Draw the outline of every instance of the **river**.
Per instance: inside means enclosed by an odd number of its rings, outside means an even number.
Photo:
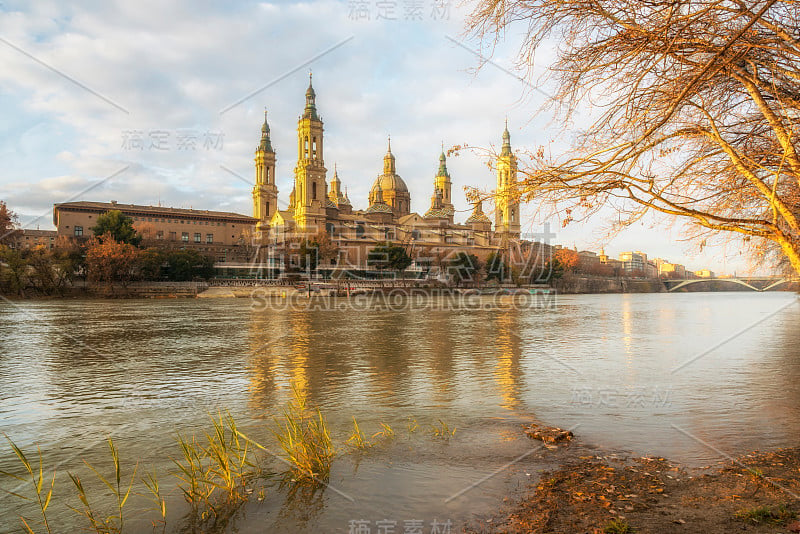
[[[274,446],[271,429],[287,400],[291,381],[327,416],[340,454],[334,462],[328,489],[301,500],[277,486],[246,506],[233,532],[347,532],[357,519],[377,532],[378,521],[395,522],[396,533],[419,519],[428,533],[433,525],[483,520],[545,469],[576,452],[543,449],[522,434],[522,425],[534,420],[574,430],[579,453],[657,455],[695,467],[753,450],[795,446],[800,438],[800,306],[794,293],[709,293],[556,296],[532,306],[472,306],[466,309],[396,303],[391,308],[294,309],[242,299],[137,300],[53,300],[0,302],[0,428],[32,457],[40,445],[46,468],[58,467],[56,494],[49,517],[60,533],[74,529],[79,517],[63,503],[79,506],[70,489],[67,470],[91,476],[82,459],[105,467],[108,455],[104,440],[112,435],[125,466],[158,471],[169,487],[170,458],[178,456],[175,434],[199,432],[208,427],[208,413],[227,408],[248,436]],[[369,435],[385,422],[396,430],[396,439],[363,452],[350,452],[344,444],[355,416]],[[34,514],[6,493],[0,494],[0,532],[20,532],[17,513]],[[134,495],[130,504],[130,532],[151,532],[143,498]],[[169,500],[171,532],[179,527],[186,507],[173,486]],[[21,472],[9,446],[0,443],[0,470]],[[434,438],[430,428],[441,420],[457,431],[449,441]],[[13,479],[1,478],[0,488],[12,491],[19,487]],[[415,433],[405,430],[413,418],[420,426]]]

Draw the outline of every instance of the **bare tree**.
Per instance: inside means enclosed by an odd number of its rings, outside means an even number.
[[[524,178],[519,193],[524,201],[535,198],[562,215],[565,225],[610,207],[616,210],[612,230],[623,229],[653,210],[687,223],[687,234],[702,246],[711,238],[741,238],[761,261],[773,260],[778,249],[796,272],[800,272],[800,156],[797,148],[800,113],[800,5],[786,0],[480,0],[468,23],[468,32],[490,48],[501,37],[521,29],[525,35],[519,54],[520,66],[532,77],[534,53],[540,45],[556,42],[557,58],[546,75],[558,87],[551,103],[568,124],[578,109],[589,110],[596,118],[565,155],[547,156],[543,149],[519,164]]]

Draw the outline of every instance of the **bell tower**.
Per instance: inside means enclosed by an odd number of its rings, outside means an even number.
[[[294,171],[295,177],[293,211],[298,230],[313,233],[324,230],[325,226],[325,206],[327,198],[326,170],[324,166],[323,149],[323,124],[317,113],[315,102],[315,92],[312,85],[311,75],[309,75],[309,84],[306,94],[306,103],[304,111],[298,121],[298,160]]]
[[[269,228],[270,221],[277,208],[277,201],[278,191],[275,182],[275,173],[276,155],[271,145],[269,126],[267,120],[267,112],[265,109],[265,115],[260,143],[255,152],[255,186],[253,190],[253,217],[257,219],[256,229],[257,233],[265,233]]]
[[[446,162],[446,156],[444,152],[444,145],[442,145],[442,152],[439,159],[439,166],[437,174],[434,181],[434,190],[441,191],[441,197],[442,209],[447,213],[449,221],[452,223],[455,210],[452,201],[452,187],[451,178],[447,169]]]
[[[497,177],[497,186],[495,194],[495,232],[507,238],[520,239],[520,218],[519,201],[517,191],[517,162],[511,148],[510,137],[506,121],[501,152],[496,161]]]

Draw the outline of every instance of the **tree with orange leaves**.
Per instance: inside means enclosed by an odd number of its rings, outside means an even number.
[[[574,271],[579,262],[579,254],[573,250],[566,248],[559,248],[553,255],[555,260],[559,262],[564,271]]]
[[[137,262],[140,250],[130,244],[116,241],[109,231],[99,238],[93,237],[87,246],[86,257],[87,278],[90,282],[107,284],[109,289],[113,290],[114,283],[119,283],[124,287],[135,277],[137,269]]]
[[[534,200],[552,213],[558,213],[565,224],[602,212],[608,214],[612,232],[631,226],[652,212],[685,223],[687,236],[701,248],[715,240],[737,239],[756,262],[776,265],[776,252],[800,274],[800,37],[800,8],[791,0],[478,0],[467,28],[489,50],[511,35],[520,35],[519,65],[532,77],[535,54],[556,40],[555,62],[547,72],[555,87],[550,102],[568,125],[577,113],[596,112],[591,123],[570,146],[551,155],[543,150],[520,163],[519,171],[524,177],[518,190],[522,200]]]

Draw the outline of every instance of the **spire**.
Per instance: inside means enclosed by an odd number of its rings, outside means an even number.
[[[259,145],[258,150],[266,152],[273,152],[270,139],[270,131],[269,126],[267,120],[267,111],[265,107],[264,116],[264,122],[261,130],[262,132],[261,141]]]
[[[450,177],[446,166],[446,156],[444,152],[444,146],[442,142],[442,150],[441,154],[439,158],[439,167],[438,171],[437,176],[441,176]]]
[[[505,127],[502,138],[503,138],[503,142],[501,154],[503,156],[508,156],[512,155],[511,150],[510,138],[510,134],[508,130],[508,122],[506,117]]]
[[[313,73],[309,72],[309,84],[308,88],[306,92],[306,104],[304,112],[303,118],[309,118],[315,120],[319,120],[315,104],[315,92],[313,88],[312,81],[312,74]]]
[[[334,167],[334,174],[330,184],[330,188],[328,194],[329,201],[330,200],[338,205],[342,197],[341,190],[341,183],[338,177],[338,172],[337,165],[335,162]]]
[[[431,198],[431,207],[426,213],[425,217],[434,216],[438,217],[441,214],[440,211],[443,207],[443,197],[441,189],[437,187],[434,188],[434,193]]]
[[[389,135],[388,142],[388,149],[386,154],[384,158],[384,170],[383,174],[396,174],[395,156],[391,153],[391,138]]]

